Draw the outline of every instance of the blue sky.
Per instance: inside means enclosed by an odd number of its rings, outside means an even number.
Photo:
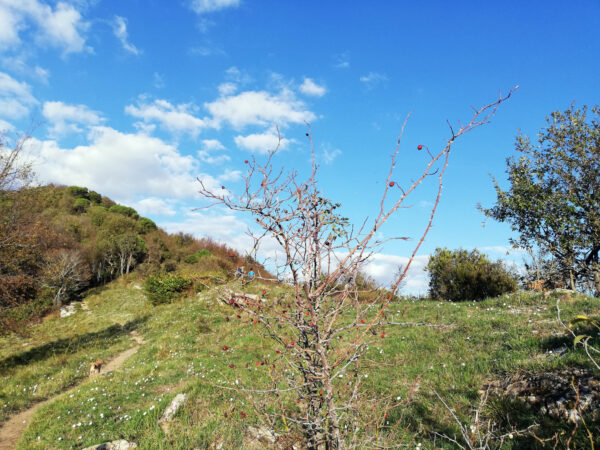
[[[453,150],[438,216],[407,283],[409,293],[426,290],[426,278],[419,269],[437,246],[485,249],[493,258],[504,257],[510,234],[509,226],[485,221],[475,204],[491,205],[495,198],[490,172],[503,182],[505,159],[513,154],[513,141],[519,130],[534,137],[551,111],[565,109],[574,101],[577,106],[600,103],[600,4],[596,1],[466,2],[350,2],[215,0],[159,0],[96,1],[0,0],[0,128],[13,135],[30,129],[33,137],[28,150],[40,182],[85,185],[134,208],[170,230],[211,236],[243,251],[249,245],[244,233],[248,218],[217,209],[192,212],[200,204],[195,177],[236,190],[249,155],[259,157],[273,145],[275,125],[279,127],[285,141],[277,163],[302,171],[308,168],[309,156],[304,120],[310,121],[320,167],[319,181],[324,194],[343,205],[343,213],[357,223],[377,210],[392,151],[405,116],[412,112],[401,147],[403,157],[393,178],[403,186],[426,162],[414,149],[419,143],[438,150],[449,136],[446,118],[453,123],[470,118],[472,105],[481,106],[518,84],[521,89],[500,109],[490,124],[460,139]],[[413,206],[392,220],[385,234],[417,237],[427,217],[433,190],[426,187],[408,202]],[[367,270],[384,282],[409,253],[415,241],[387,246]],[[506,258],[519,261],[522,255],[514,254]]]

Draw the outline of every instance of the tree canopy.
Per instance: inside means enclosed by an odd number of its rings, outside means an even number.
[[[580,109],[571,108],[563,112],[556,111],[546,118],[547,125],[539,132],[537,145],[533,145],[527,136],[520,134],[516,137],[515,149],[520,155],[507,159],[508,189],[503,190],[494,178],[497,200],[493,207],[482,210],[487,216],[510,224],[513,230],[519,233],[519,238],[512,243],[525,248],[537,248],[549,254],[555,262],[556,272],[554,276],[574,288],[600,290],[600,107],[584,107]]]

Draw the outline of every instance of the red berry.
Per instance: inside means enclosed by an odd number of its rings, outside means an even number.
[[[385,413],[384,417],[387,418],[388,418],[388,413]]]
[[[299,397],[297,400],[297,403],[300,403],[301,399]]]
[[[390,187],[393,187],[395,184],[394,180],[393,182],[392,180],[389,184]]]
[[[225,186],[221,186],[221,189],[225,189]]]
[[[280,350],[276,350],[276,353],[279,354],[280,354]]]
[[[243,420],[246,416],[247,415],[243,412],[240,412],[240,415]]]
[[[266,294],[266,290],[262,290],[262,294],[265,295]]]
[[[385,338],[385,332],[382,332],[381,337],[381,338]]]
[[[418,150],[422,150],[423,146],[422,145],[418,145],[417,148]]]
[[[365,321],[364,319],[363,319],[361,319],[361,323],[363,323],[364,325]]]
[[[239,315],[236,316],[238,317],[236,318],[241,319],[241,316]]]
[[[230,369],[231,368],[234,368],[234,364],[229,364]]]
[[[248,164],[248,160],[245,160],[244,163]]]
[[[260,364],[261,363],[257,361],[256,364],[256,366],[259,366]]]
[[[256,319],[255,321],[254,319],[253,324],[257,324],[258,323]]]
[[[227,351],[229,348],[227,346],[223,346],[223,351]]]
[[[290,346],[294,346],[295,344],[295,342],[291,342],[290,345]]]

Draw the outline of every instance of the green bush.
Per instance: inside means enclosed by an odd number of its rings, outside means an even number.
[[[482,300],[489,297],[496,297],[504,293],[516,291],[517,287],[517,277],[508,270],[501,261],[493,262],[477,250],[467,251],[462,249],[452,250],[436,248],[435,254],[431,255],[426,268],[430,275],[429,294],[433,299],[451,301],[469,301]]]
[[[186,277],[173,274],[167,275],[152,275],[147,278],[144,284],[144,289],[148,298],[154,305],[171,302],[182,292],[192,284],[192,280]]]
[[[89,194],[88,189],[84,187],[74,186],[68,186],[67,190],[73,197],[78,198],[89,198]]]
[[[109,208],[109,212],[113,212],[121,214],[136,219],[140,218],[139,217],[138,213],[133,208],[121,205],[114,205]]]
[[[211,256],[211,252],[205,249],[201,249],[203,250],[199,250],[192,254],[187,256],[184,258],[184,262],[191,264],[193,264],[198,263],[200,259],[207,256]]]
[[[92,224],[96,226],[101,226],[103,223],[106,216],[107,209],[105,207],[96,205],[88,207],[88,213],[90,217]]]
[[[88,196],[89,200],[94,203],[96,204],[100,204],[102,201],[102,196],[98,193],[94,191],[89,191]]]
[[[90,205],[90,200],[80,197],[78,199],[77,197],[73,205],[73,211],[77,213],[83,213]]]
[[[148,232],[153,231],[157,229],[157,225],[152,220],[145,217],[141,217],[138,222],[138,226],[141,233],[144,234]]]

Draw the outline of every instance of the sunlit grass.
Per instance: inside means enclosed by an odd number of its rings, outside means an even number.
[[[90,341],[72,348],[63,347],[44,358],[3,369],[3,414],[22,409],[32,402],[55,394],[79,381],[84,380],[74,391],[61,396],[38,411],[22,439],[20,448],[78,448],[120,438],[133,440],[142,448],[205,448],[219,443],[225,448],[240,448],[248,425],[259,421],[248,398],[218,386],[252,385],[261,386],[268,381],[268,364],[262,365],[264,361],[276,362],[275,345],[262,337],[250,318],[217,301],[213,292],[206,292],[168,304],[153,307],[145,300],[136,280],[114,283],[86,300],[91,312],[80,311],[70,318],[49,320],[33,330],[27,347],[38,348],[72,336],[92,335]],[[397,445],[422,443],[423,449],[447,444],[431,440],[431,431],[454,435],[458,429],[449,414],[432,392],[437,391],[452,407],[461,420],[467,421],[479,399],[478,389],[489,379],[503,372],[591,365],[580,349],[555,358],[549,351],[565,344],[572,348],[571,340],[556,321],[556,295],[546,298],[540,294],[519,293],[476,303],[444,303],[428,301],[402,301],[391,305],[388,317],[400,325],[385,325],[385,338],[374,336],[366,356],[364,389],[377,396],[405,399],[413,392],[405,411],[391,410],[388,422],[402,432]],[[134,327],[144,338],[145,344],[114,373],[85,381],[89,360],[105,358],[133,345],[127,332]],[[579,313],[598,315],[597,300],[579,296],[577,300],[560,303],[565,322]],[[175,395],[181,392],[188,393],[188,401],[173,420],[166,435],[158,425],[159,417]],[[3,360],[24,354],[22,338],[11,337],[0,350]],[[101,333],[115,324],[125,325],[123,332]],[[283,288],[268,286],[270,296],[278,296]],[[292,396],[283,396],[289,408],[294,408]],[[258,294],[263,287],[257,284],[248,288]],[[36,395],[30,392],[37,383]]]

